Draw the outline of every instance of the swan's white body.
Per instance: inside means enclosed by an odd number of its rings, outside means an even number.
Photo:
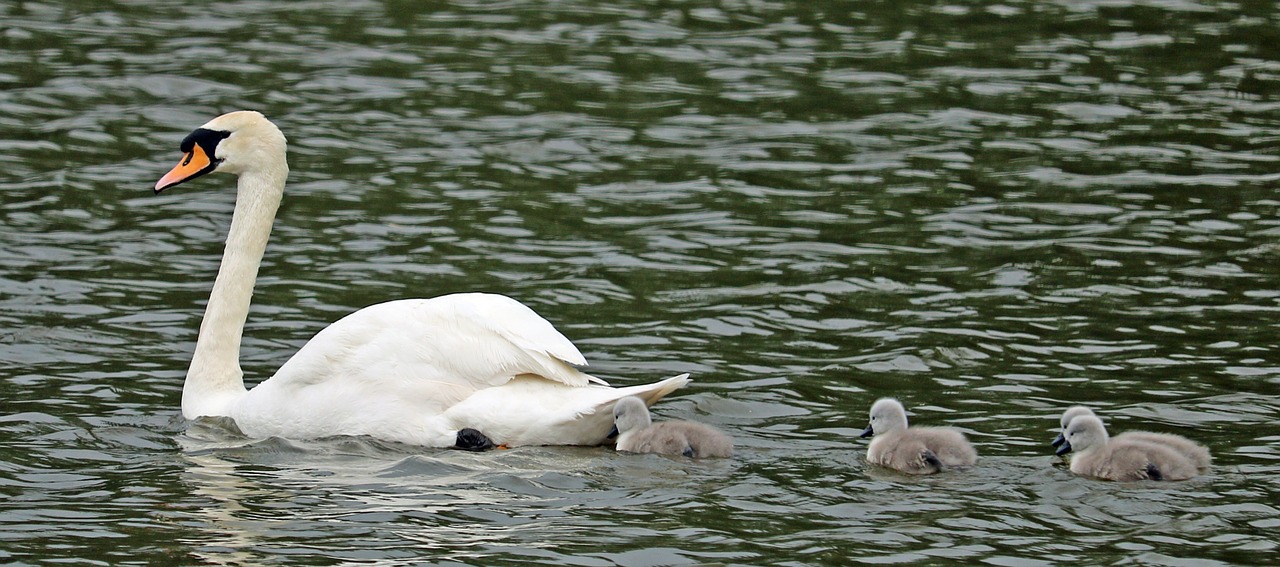
[[[689,382],[686,374],[643,386],[613,388],[574,367],[587,364],[579,350],[547,321],[516,300],[501,295],[472,293],[386,302],[356,311],[319,332],[270,378],[247,390],[239,364],[239,347],[258,270],[288,174],[284,137],[273,124],[257,112],[233,112],[211,120],[182,143],[187,158],[156,184],[159,191],[211,171],[239,174],[238,195],[223,258],[207,307],[183,391],[182,409],[185,417],[223,416],[232,418],[245,434],[257,438],[275,436],[299,439],[343,435],[366,435],[388,440],[433,447],[453,446],[459,429],[477,429],[495,443],[511,446],[541,444],[595,445],[605,442],[613,421],[612,404],[625,396],[638,396],[650,404]]]

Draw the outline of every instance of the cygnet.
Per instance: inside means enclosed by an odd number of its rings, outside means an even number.
[[[695,458],[714,457],[731,457],[733,450],[732,438],[720,431],[702,424],[685,421],[672,421],[652,423],[648,408],[641,399],[634,397],[626,397],[619,400],[614,407],[615,426],[609,437],[617,436],[616,450],[635,453],[651,453],[682,456]]]
[[[1196,467],[1199,472],[1206,472],[1210,469],[1212,458],[1209,450],[1205,447],[1196,442],[1179,435],[1144,431],[1127,431],[1114,436],[1114,441],[1129,440],[1145,441],[1150,443],[1167,447],[1179,453],[1191,461]],[[1095,416],[1094,412],[1088,407],[1077,405],[1069,408],[1063,413],[1060,419],[1061,432],[1051,444],[1055,447],[1061,446],[1065,439],[1064,434],[1069,423],[1076,417],[1084,415]]]
[[[1081,415],[1072,419],[1063,433],[1065,439],[1055,454],[1076,453],[1071,462],[1070,469],[1075,474],[1116,481],[1153,480],[1182,480],[1194,477],[1198,470],[1192,461],[1171,448],[1146,441],[1134,439],[1110,439],[1101,420],[1094,415]]]
[[[905,409],[901,403],[891,398],[883,398],[874,403],[870,411],[870,423],[860,437],[874,436],[868,448],[867,459],[871,463],[895,469],[908,474],[932,474],[949,467],[970,466],[976,463],[977,453],[964,435],[956,429],[937,427],[923,427],[909,428]]]

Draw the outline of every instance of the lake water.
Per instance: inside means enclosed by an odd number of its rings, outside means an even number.
[[[1280,557],[1280,245],[1280,10],[1274,2],[1170,0],[950,2],[724,1],[13,2],[0,8],[0,563],[135,565],[837,565],[857,563],[1078,564],[1274,564]],[[246,107],[266,112],[289,136],[292,176],[260,277],[241,359],[250,383],[268,376],[317,330],[352,310],[389,299],[471,291],[503,292],[532,306],[580,346],[596,374],[625,386],[689,371],[695,382],[654,407],[658,418],[702,420],[731,433],[740,448],[734,459],[702,461],[618,454],[607,448],[530,447],[479,454],[419,449],[353,437],[312,441],[242,439],[222,423],[184,423],[178,411],[182,383],[233,205],[233,178],[221,174],[154,196],[150,187],[176,161],[181,137],[217,114]],[[1142,428],[1185,434],[1209,445],[1217,460],[1210,475],[1179,483],[1110,483],[1074,477],[1050,451],[1059,412],[1074,402],[1094,406],[1115,430]],[[977,468],[916,479],[866,464],[861,431],[871,402],[885,395],[902,399],[916,424],[961,427],[982,454]]]

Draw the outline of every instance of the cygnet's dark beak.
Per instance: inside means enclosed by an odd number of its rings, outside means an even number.
[[[619,435],[619,431],[615,423],[607,435],[607,439],[613,439]]]
[[[1055,452],[1055,455],[1062,456],[1072,451],[1071,444],[1064,439],[1061,444]]]
[[[1058,447],[1066,442],[1064,435],[1060,432],[1053,440],[1051,444],[1054,447]]]
[[[867,438],[873,436],[874,432],[872,426],[868,425],[866,429],[864,429],[860,435],[861,438]]]

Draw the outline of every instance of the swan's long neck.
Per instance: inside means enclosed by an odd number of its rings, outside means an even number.
[[[206,307],[192,361],[184,384],[182,406],[184,416],[190,420],[200,416],[230,416],[229,409],[246,391],[239,362],[240,345],[258,271],[283,192],[287,169],[281,158],[279,165],[263,170],[243,172],[239,177],[236,203],[222,261]]]

